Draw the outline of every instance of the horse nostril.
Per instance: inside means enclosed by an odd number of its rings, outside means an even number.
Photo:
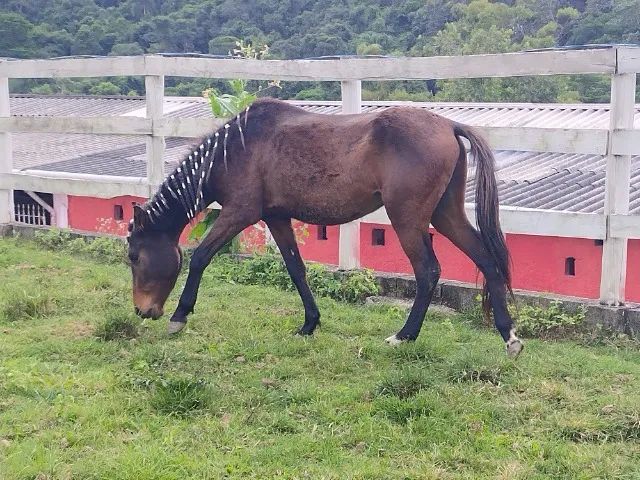
[[[135,310],[136,315],[141,316],[142,313],[140,309],[139,309],[136,305]]]

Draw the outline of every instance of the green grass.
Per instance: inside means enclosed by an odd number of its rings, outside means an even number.
[[[139,322],[131,318],[130,278],[126,267],[41,250],[24,241],[0,240],[0,479],[40,479],[330,478],[334,479],[495,478],[586,478],[639,479],[640,471],[640,354],[634,344],[587,346],[574,342],[528,341],[524,353],[516,363],[506,358],[502,341],[494,331],[475,328],[461,316],[429,316],[418,342],[391,349],[382,340],[401,326],[403,318],[397,308],[354,306],[320,298],[323,324],[313,339],[291,336],[302,321],[303,310],[296,294],[262,286],[239,286],[227,281],[216,263],[206,272],[195,312],[185,333],[175,339],[165,337],[165,320]],[[166,308],[170,312],[180,292],[174,292]]]

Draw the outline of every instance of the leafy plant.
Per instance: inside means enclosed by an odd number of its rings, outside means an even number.
[[[559,301],[554,301],[546,308],[538,306],[525,305],[517,311],[513,307],[511,311],[514,317],[520,334],[524,336],[545,336],[551,333],[559,332],[563,330],[571,330],[578,326],[584,321],[586,313],[586,309],[582,306],[574,313],[567,312]]]
[[[232,92],[231,94],[222,94],[216,89],[210,89],[205,92],[210,104],[214,117],[219,118],[225,118],[234,116],[241,112],[253,103],[257,98],[257,94],[247,92],[246,89],[247,82],[243,80],[232,80],[228,82]]]
[[[363,302],[369,296],[377,295],[379,291],[376,281],[371,270],[360,270],[347,273],[341,287],[342,300],[353,303]]]
[[[329,297],[336,300],[354,303],[362,302],[367,297],[379,294],[379,290],[372,272],[368,270],[354,271],[339,277],[322,264],[309,264],[307,270],[307,280],[312,291],[318,296]],[[229,280],[240,284],[271,285],[284,290],[294,291],[294,286],[281,257],[271,250],[263,254],[256,254],[239,263],[226,262],[217,270],[217,274],[223,276]]]
[[[44,231],[35,233],[35,243],[48,250],[56,251],[88,256],[94,259],[107,263],[122,263],[125,258],[125,245],[123,241],[115,238],[101,237],[93,239],[89,239],[81,237],[75,237],[71,232],[54,228]]]
[[[244,110],[254,102],[258,97],[258,93],[263,90],[263,86],[259,84],[257,92],[247,92],[247,81],[239,79],[227,81],[228,86],[230,87],[231,93],[222,93],[217,89],[213,88],[205,90],[203,94],[209,101],[214,117],[219,118],[226,118],[235,116]],[[267,58],[269,51],[269,47],[265,45],[259,49],[241,40],[236,42],[236,46],[230,54],[233,58],[259,60]],[[269,87],[279,87],[278,81],[273,81],[268,84]]]
[[[574,332],[584,320],[586,315],[586,308],[582,305],[574,313],[566,311],[561,302],[556,300],[551,302],[548,307],[536,305],[524,305],[518,308],[514,305],[509,305],[509,311],[514,320],[519,335],[531,337],[547,337],[561,333]],[[493,319],[484,317],[481,305],[481,295],[475,297],[473,305],[464,312],[464,318],[474,325],[492,327]]]
[[[252,104],[258,97],[258,93],[263,91],[263,86],[259,85],[258,90],[254,92],[247,92],[247,81],[239,79],[227,81],[231,93],[223,93],[217,89],[213,88],[205,90],[202,94],[208,99],[214,118],[227,118],[236,116]],[[252,45],[242,41],[236,41],[236,47],[230,54],[235,58],[260,60],[268,56],[269,48],[266,44],[259,50]],[[198,241],[210,231],[219,213],[212,209],[208,211],[204,217],[191,231],[189,237],[192,240]],[[271,81],[266,88],[275,87],[280,87],[279,82]],[[232,243],[236,246],[238,241],[236,237]]]
[[[312,291],[319,296],[334,298],[339,298],[341,295],[342,284],[339,279],[330,273],[324,265],[320,264],[311,264],[307,266],[307,281]]]
[[[189,239],[197,241],[204,237],[211,229],[215,221],[220,214],[220,210],[214,209],[210,209],[201,221],[194,226],[189,235]],[[240,251],[239,238],[237,235],[228,243],[220,249],[219,253],[237,253]]]
[[[72,241],[72,236],[70,232],[56,228],[52,228],[44,231],[36,231],[34,235],[35,243],[48,250],[58,250],[66,247]]]

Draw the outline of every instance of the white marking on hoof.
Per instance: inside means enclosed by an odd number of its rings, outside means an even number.
[[[510,336],[506,344],[507,355],[513,359],[517,358],[523,349],[524,345],[522,341],[515,335],[515,331],[513,328],[510,332]]]
[[[174,335],[178,333],[184,329],[186,325],[186,322],[178,322],[170,321],[167,328],[167,333],[170,335]]]
[[[385,339],[385,342],[390,345],[393,346],[395,346],[405,342],[407,340],[402,340],[397,338],[395,334]]]

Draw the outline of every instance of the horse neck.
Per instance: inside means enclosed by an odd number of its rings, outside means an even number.
[[[174,198],[167,186],[165,181],[161,186],[152,199],[143,207],[150,219],[153,230],[166,233],[172,237],[178,238],[186,226],[190,221],[190,217],[187,213],[182,203],[179,198]]]
[[[214,136],[206,138],[168,175],[152,199],[145,205],[145,209],[155,230],[179,235],[188,223],[195,221],[199,213],[203,211],[214,199],[212,193],[213,177],[212,173],[221,136],[218,131]]]
[[[199,213],[215,200],[213,192],[217,190],[215,184],[222,180],[221,175],[226,181],[228,174],[228,148],[233,148],[237,157],[240,150],[239,143],[244,153],[246,149],[244,130],[247,126],[249,107],[210,136],[204,139],[200,145],[195,147],[188,155],[165,180],[156,194],[146,205],[146,210],[156,230],[179,234],[189,222],[194,221]]]

